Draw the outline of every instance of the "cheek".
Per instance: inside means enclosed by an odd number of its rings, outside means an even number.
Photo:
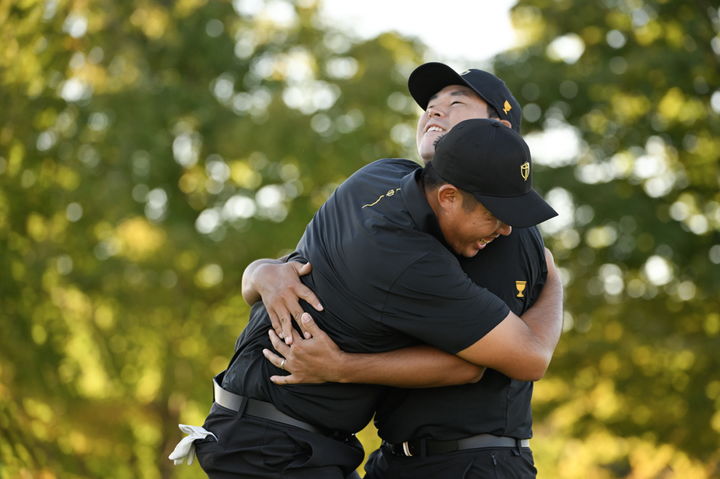
[[[427,138],[423,131],[424,127],[424,121],[421,120],[416,131],[416,147],[420,155],[424,160],[426,156],[429,156],[428,161],[434,153],[434,148],[431,142]]]
[[[472,106],[456,111],[452,119],[452,124],[453,126],[458,123],[465,120],[470,119],[483,119],[488,118],[487,111],[484,106]]]
[[[486,219],[480,219],[472,222],[472,229],[469,231],[472,231],[473,239],[477,240],[483,238],[492,234],[494,230],[493,222]]]
[[[418,142],[423,135],[423,132],[425,125],[427,121],[427,114],[425,111],[420,117],[417,124],[416,131],[416,138]]]
[[[467,218],[466,220],[456,225],[459,237],[466,242],[472,242],[477,240],[479,236],[481,230],[479,226],[476,221],[472,220],[471,218]]]

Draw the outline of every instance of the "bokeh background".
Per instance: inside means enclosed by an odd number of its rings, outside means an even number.
[[[255,257],[276,257],[292,249],[313,212],[350,172],[380,157],[416,157],[413,136],[418,110],[406,91],[406,77],[417,64],[436,59],[419,39],[391,32],[364,39],[319,18],[316,1],[1,0],[0,11],[0,478],[201,478],[198,465],[174,467],[166,458],[180,437],[177,423],[201,424],[211,400],[210,377],[224,368],[249,310],[240,295],[241,271]],[[523,129],[537,159],[536,185],[562,214],[542,228],[561,268],[566,288],[565,330],[549,372],[536,386],[534,451],[541,478],[719,478],[720,470],[720,13],[717,2],[701,0],[520,0],[510,11],[518,42],[483,66],[504,78],[524,107]],[[371,427],[360,434],[369,450],[378,444]],[[478,64],[452,64],[458,70]]]

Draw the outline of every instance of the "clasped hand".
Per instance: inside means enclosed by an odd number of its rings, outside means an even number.
[[[341,372],[345,355],[326,333],[322,331],[308,313],[303,313],[300,319],[301,327],[304,332],[302,337],[295,329],[291,329],[292,340],[290,345],[282,341],[272,328],[268,333],[277,354],[267,349],[263,349],[264,356],[274,365],[289,372],[289,375],[277,375],[271,376],[270,380],[276,384],[280,385],[304,383],[313,383],[336,382],[342,381]]]
[[[295,261],[290,261],[285,263],[268,262],[261,265],[254,274],[252,282],[255,286],[265,306],[273,328],[278,336],[288,344],[292,343],[293,337],[291,333],[293,329],[292,323],[294,319],[301,327],[300,318],[304,311],[299,300],[304,300],[318,311],[322,311],[323,307],[315,294],[300,281],[300,277],[308,274],[313,270],[310,263],[303,264]]]

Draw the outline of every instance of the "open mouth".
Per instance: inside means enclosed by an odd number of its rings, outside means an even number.
[[[425,133],[434,132],[445,132],[445,129],[444,129],[439,126],[435,124],[431,124],[427,126],[425,130]]]

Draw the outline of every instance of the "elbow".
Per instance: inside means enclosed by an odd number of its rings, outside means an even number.
[[[472,384],[476,383],[480,381],[484,375],[486,368],[482,367],[476,367],[472,372],[472,373],[468,375],[467,379],[466,384]]]
[[[531,382],[537,381],[543,378],[545,374],[546,370],[546,367],[545,369],[534,371],[530,374],[529,374],[523,379],[521,380],[526,381],[533,381]]]
[[[542,354],[534,357],[530,360],[521,368],[513,374],[508,375],[512,378],[521,381],[537,381],[543,378],[545,375],[549,366],[551,355]]]
[[[553,355],[554,349],[546,347],[540,344],[536,344],[535,347],[530,349],[531,352],[526,359],[526,366],[523,371],[525,377],[520,380],[529,381],[537,381],[543,378],[546,373]]]

